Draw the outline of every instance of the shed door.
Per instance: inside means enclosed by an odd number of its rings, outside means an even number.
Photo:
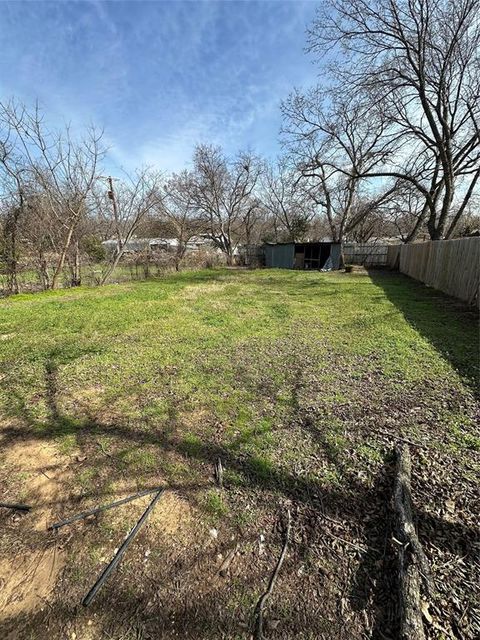
[[[305,253],[305,247],[302,245],[295,245],[295,255],[294,268],[297,269],[304,269]]]

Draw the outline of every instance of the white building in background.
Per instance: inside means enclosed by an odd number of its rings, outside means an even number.
[[[174,252],[178,246],[178,239],[174,238],[132,238],[126,244],[124,251],[127,253],[139,253],[147,250],[156,251],[161,251]],[[186,251],[208,250],[217,252],[219,251],[211,240],[202,236],[194,236],[187,241]],[[114,253],[119,243],[116,239],[110,239],[102,242],[102,244],[108,253]]]

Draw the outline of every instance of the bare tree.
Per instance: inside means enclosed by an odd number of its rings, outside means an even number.
[[[276,164],[267,167],[262,181],[263,185],[262,200],[267,211],[272,215],[274,223],[275,238],[290,241],[303,241],[316,212],[314,204],[308,195],[300,179],[301,175],[285,156],[277,160]]]
[[[40,281],[41,289],[51,288],[51,275],[49,267],[49,258],[52,253],[56,255],[57,248],[63,237],[63,230],[58,224],[56,219],[52,217],[48,198],[43,194],[32,193],[26,200],[25,215],[22,221],[21,228],[22,235],[25,239],[26,247],[29,255],[33,260]]]
[[[104,284],[115,269],[124,254],[129,242],[134,236],[136,231],[143,220],[160,202],[161,174],[148,168],[143,168],[131,176],[127,175],[125,179],[116,183],[114,188],[110,178],[107,178],[110,187],[105,197],[97,193],[97,200],[99,208],[102,212],[116,242],[112,258],[102,276],[100,284]]]
[[[395,236],[404,243],[409,243],[416,239],[428,240],[429,236],[425,216],[426,202],[422,193],[413,185],[409,182],[404,182],[400,184],[393,198],[386,203],[382,210],[385,225],[390,229],[390,234]]]
[[[19,222],[23,208],[23,204],[17,204],[13,199],[8,202],[3,202],[1,217],[3,219],[2,230],[2,239],[0,243],[0,261],[3,265],[6,273],[6,292],[9,294],[19,294],[18,271],[19,254],[18,231]]]
[[[233,264],[233,255],[238,244],[245,236],[245,222],[262,170],[261,164],[257,158],[249,153],[240,153],[230,162],[226,157],[221,148],[207,145],[197,145],[194,155],[194,191],[196,207],[205,226],[206,233],[214,243],[226,256],[228,265]]]
[[[3,225],[3,246],[4,262],[7,274],[7,293],[14,294],[19,293],[18,276],[18,264],[19,254],[18,231],[19,223],[25,209],[25,200],[27,188],[25,181],[25,169],[19,156],[16,144],[16,136],[0,105],[0,190],[2,198],[4,224]]]
[[[382,135],[383,143],[390,146],[392,153],[383,167],[354,167],[355,172],[362,177],[389,176],[410,182],[422,195],[425,201],[420,214],[421,224],[425,221],[432,239],[450,237],[478,186],[480,175],[480,39],[479,0],[327,0],[309,32],[309,46],[311,51],[322,54],[333,45],[341,45],[345,58],[335,71],[343,87],[353,94],[368,93],[372,104],[381,109],[388,125]]]
[[[360,224],[364,218],[390,198],[397,188],[397,182],[381,186],[380,190],[372,193],[371,185],[361,179],[362,173],[371,172],[388,158],[390,151],[383,142],[384,121],[380,112],[370,108],[368,114],[364,101],[357,99],[346,99],[331,92],[327,94],[316,88],[305,93],[295,92],[282,105],[284,120],[283,134],[292,159],[302,178],[303,189],[307,192],[311,200],[326,216],[333,241],[340,242]]]
[[[23,156],[24,170],[35,185],[35,192],[43,194],[48,204],[51,216],[62,231],[60,243],[57,248],[58,257],[51,281],[51,289],[55,288],[61,275],[65,261],[75,229],[81,219],[86,213],[88,205],[87,200],[91,194],[96,175],[98,164],[104,154],[104,150],[101,146],[102,133],[91,127],[82,139],[74,139],[69,126],[62,131],[50,131],[45,124],[37,104],[34,110],[29,111],[23,106],[12,101],[0,104],[0,117],[15,134],[17,139],[18,152]]]
[[[247,199],[242,217],[244,231],[242,235],[247,246],[251,246],[260,241],[260,238],[265,220],[265,214],[262,200],[259,195],[254,194]]]
[[[188,171],[184,170],[179,174],[173,174],[167,182],[163,185],[159,198],[158,211],[158,215],[168,221],[172,225],[177,243],[175,254],[175,269],[178,270],[187,248],[187,243],[198,230],[199,226],[196,217],[195,195],[194,188],[194,178]]]

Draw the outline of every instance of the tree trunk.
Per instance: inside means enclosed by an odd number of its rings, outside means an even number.
[[[38,267],[39,275],[43,291],[50,287],[50,281],[48,271],[48,267],[47,262],[42,249],[39,249],[38,261]]]
[[[454,189],[449,180],[446,180],[445,191],[439,216],[436,215],[436,205],[438,202],[438,197],[434,198],[433,206],[435,207],[431,211],[431,215],[427,226],[432,240],[439,240],[443,239],[448,218],[454,195]]]
[[[77,240],[75,243],[73,260],[71,264],[71,271],[72,275],[71,280],[71,286],[76,287],[81,285],[81,272],[80,259],[79,244]]]
[[[77,222],[77,217],[72,223],[68,231],[67,236],[54,272],[51,283],[51,290],[55,289],[64,266],[67,252],[70,246],[74,230]]]
[[[18,264],[16,260],[11,260],[8,265],[7,286],[7,290],[10,295],[15,295],[19,293],[18,276],[17,272],[17,268]]]
[[[398,562],[400,633],[399,640],[425,640],[425,634],[422,619],[420,591],[422,583],[428,591],[429,567],[424,553],[417,536],[413,521],[411,497],[411,459],[408,445],[404,444],[398,446],[396,451],[397,461],[394,491],[394,506],[396,518],[394,536],[400,545]]]
[[[102,276],[101,280],[100,281],[100,285],[104,285],[110,276],[118,265],[119,261],[123,254],[123,251],[119,249],[113,261],[107,268],[107,269]]]
[[[463,201],[453,219],[445,235],[445,239],[450,239],[454,232],[457,224],[462,216],[469,201],[471,197],[474,192],[477,182],[480,178],[480,169],[475,175],[471,182]]]
[[[117,231],[117,249],[115,257],[113,261],[102,276],[100,283],[100,285],[104,285],[117,266],[124,253],[126,247],[131,239],[137,228],[138,224],[132,224],[131,228],[130,228],[122,241],[120,230]]]
[[[429,209],[428,203],[426,201],[423,206],[422,211],[415,224],[412,230],[409,234],[405,240],[405,243],[412,243],[417,237],[421,227],[424,222]]]
[[[5,231],[6,241],[6,254],[7,276],[7,290],[9,294],[19,294],[18,275],[17,237],[17,232],[19,212],[15,211],[8,217]]]
[[[175,271],[178,272],[180,271],[180,264],[183,259],[184,256],[186,251],[186,241],[183,240],[181,236],[178,239],[178,243],[175,255]]]

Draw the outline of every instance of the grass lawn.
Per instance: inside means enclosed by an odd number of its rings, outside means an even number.
[[[328,274],[273,270],[245,271],[210,270],[172,275],[159,280],[22,295],[0,301],[0,501],[34,504],[35,509],[24,515],[0,511],[0,601],[2,637],[61,638],[247,638],[252,611],[272,571],[282,543],[280,516],[288,507],[292,514],[292,544],[267,612],[267,633],[270,638],[394,638],[397,629],[392,584],[395,550],[391,538],[390,502],[393,448],[399,436],[425,445],[413,448],[413,490],[419,534],[432,567],[436,590],[429,603],[427,630],[430,638],[478,638],[480,619],[475,592],[479,565],[473,553],[479,513],[478,496],[478,317],[446,297],[398,274]],[[164,484],[169,488],[115,573],[88,610],[78,604],[150,500],[142,499],[52,534],[45,531],[45,524],[144,488]],[[218,457],[225,467],[224,489],[217,488],[211,475]],[[236,549],[230,568],[220,571],[224,559]]]

